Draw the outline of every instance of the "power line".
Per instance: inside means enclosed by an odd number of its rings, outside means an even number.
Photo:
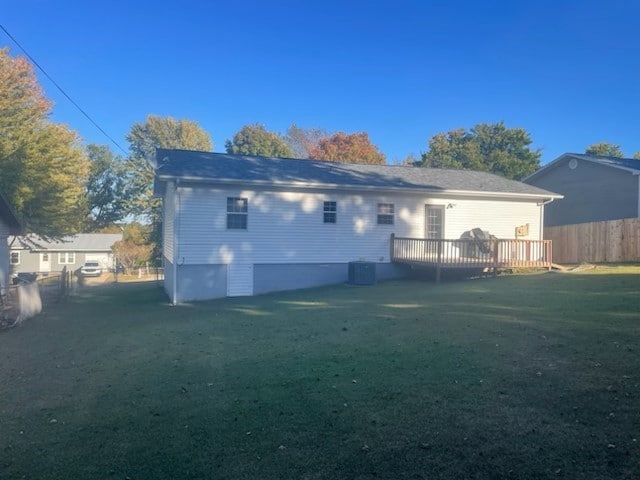
[[[65,92],[62,88],[44,69],[25,49],[6,29],[1,23],[0,28],[22,51],[33,64],[42,72],[63,95],[86,117],[92,124],[122,152],[127,156],[127,152],[95,121]]]

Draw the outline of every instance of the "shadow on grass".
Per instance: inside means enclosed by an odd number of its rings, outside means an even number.
[[[638,276],[533,275],[434,285],[400,281],[359,288],[338,286],[246,298],[224,299],[171,307],[161,289],[149,284],[129,284],[93,289],[0,337],[3,431],[0,442],[2,478],[359,478],[634,478],[639,472],[637,399],[639,359]]]

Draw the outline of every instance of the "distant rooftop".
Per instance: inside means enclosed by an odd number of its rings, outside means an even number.
[[[527,181],[552,167],[562,160],[574,158],[578,160],[582,160],[627,171],[633,174],[640,174],[640,160],[631,158],[622,158],[607,156],[592,155],[576,153],[566,153],[545,165],[535,172],[522,180]]]
[[[340,188],[394,190],[419,190],[439,192],[544,198],[561,198],[561,196],[536,187],[488,173],[466,170],[452,170],[402,166],[355,164],[303,159],[294,159],[179,150],[158,149],[155,188],[157,194],[163,194],[165,182],[178,179],[185,181],[230,184],[243,184],[319,188],[325,187]]]
[[[36,235],[31,234],[14,238],[9,241],[13,248],[23,248],[35,251],[70,251],[101,252],[110,251],[115,242],[122,240],[122,234],[79,234],[72,236],[65,237],[56,241],[43,239]]]
[[[640,172],[640,160],[632,158],[622,158],[606,156],[592,155],[572,153],[565,154],[576,158],[590,161],[613,167],[622,168],[633,170]]]

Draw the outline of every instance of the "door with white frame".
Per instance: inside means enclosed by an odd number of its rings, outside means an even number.
[[[46,273],[50,272],[51,270],[51,254],[47,252],[43,252],[39,254],[40,258],[39,259],[39,272]]]
[[[444,229],[445,207],[444,205],[425,205],[425,239],[444,239]]]
[[[227,296],[249,296],[253,295],[253,287],[254,281],[253,277],[254,273],[254,268],[253,264],[245,263],[230,263],[227,268]]]

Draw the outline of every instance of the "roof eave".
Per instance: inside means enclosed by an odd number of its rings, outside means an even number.
[[[539,169],[537,171],[522,179],[522,182],[526,182],[528,180],[537,176],[541,173],[553,167],[558,163],[566,158],[574,158],[578,160],[582,160],[597,164],[602,166],[609,167],[629,172],[633,175],[640,175],[640,171],[635,169],[630,168],[619,165],[611,164],[607,164],[597,161],[596,159],[588,158],[588,156],[583,156],[579,154],[571,153],[566,153],[545,165]]]
[[[333,184],[312,182],[292,182],[270,181],[251,181],[231,179],[213,179],[194,176],[185,176],[159,175],[155,178],[162,182],[174,181],[209,184],[214,185],[229,185],[268,186],[302,188],[325,189],[340,190],[340,189],[372,191],[409,192],[426,192],[471,197],[513,198],[537,200],[544,199],[560,199],[565,197],[563,195],[555,194],[550,192],[543,194],[508,192],[502,192],[467,190],[460,190],[442,189],[416,186],[412,187],[376,186],[358,185]]]

